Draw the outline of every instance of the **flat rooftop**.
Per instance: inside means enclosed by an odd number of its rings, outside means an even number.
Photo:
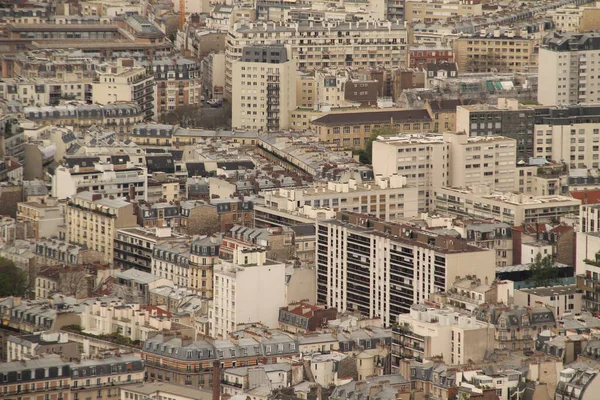
[[[553,296],[560,295],[568,295],[577,293],[581,293],[581,292],[576,285],[568,285],[566,286],[562,286],[542,287],[526,289],[519,289],[523,292],[532,294],[543,297]]]

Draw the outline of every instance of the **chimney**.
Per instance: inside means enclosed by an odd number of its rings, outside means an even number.
[[[212,400],[220,400],[220,363],[218,360],[214,360],[213,363],[213,372],[212,393]]]

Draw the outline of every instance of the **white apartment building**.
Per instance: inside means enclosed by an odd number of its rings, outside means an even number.
[[[134,341],[144,341],[148,338],[149,334],[158,331],[171,330],[171,314],[155,306],[141,306],[138,304],[127,304],[119,299],[98,299],[83,303],[83,310],[81,313],[81,327],[84,332],[97,335],[106,334],[117,333],[129,338]]]
[[[482,185],[466,189],[450,187],[436,188],[434,193],[435,211],[444,214],[454,216],[464,216],[487,219],[491,219],[517,226],[523,223],[552,223],[564,216],[577,215],[579,211],[580,201],[571,197],[557,195],[535,196],[519,193],[494,191],[490,187]]]
[[[288,212],[301,213],[306,206],[316,209],[323,208],[335,211],[350,211],[373,215],[391,222],[399,218],[416,217],[418,213],[418,198],[416,186],[406,186],[407,178],[396,174],[385,178],[378,175],[374,181],[362,181],[353,177],[344,182],[314,183],[313,187],[301,188],[280,188],[261,192],[265,206]]]
[[[240,249],[236,250],[232,261],[222,260],[220,264],[214,265],[213,280],[213,302],[209,317],[211,321],[213,338],[219,336],[224,338],[237,329],[238,324],[246,323],[259,322],[270,328],[278,328],[279,307],[285,307],[286,299],[285,264],[271,261],[266,259],[266,249],[260,248]]]
[[[166,242],[155,246],[152,258],[152,275],[171,280],[175,285],[179,286],[188,287],[190,283],[190,268],[189,264],[190,258],[190,242]]]
[[[398,314],[409,311],[411,305],[428,300],[429,294],[449,290],[457,276],[476,275],[483,281],[492,281],[495,276],[495,252],[468,244],[466,240],[448,237],[407,225],[390,223],[360,214],[339,212],[338,220],[317,220],[317,301],[330,307],[336,307],[340,312],[356,310],[372,318],[381,317],[384,325],[392,324]]]
[[[392,335],[397,339],[392,342],[392,351],[393,357],[407,357],[423,359],[441,355],[446,364],[464,364],[470,360],[477,361],[481,360],[485,357],[486,352],[494,349],[494,339],[495,329],[493,325],[482,321],[478,321],[474,315],[456,312],[451,309],[439,309],[420,304],[416,304],[410,307],[410,312],[399,315],[397,321],[398,328],[394,328]]]
[[[147,169],[144,167],[139,167],[130,162],[115,165],[108,163],[98,162],[92,167],[81,167],[77,164],[72,168],[61,166],[57,167],[52,178],[52,196],[61,199],[66,199],[81,191],[99,191],[108,196],[123,197],[130,195],[133,189],[136,198],[146,200],[148,188]]]
[[[299,23],[295,22],[275,23],[235,23],[229,31],[225,50],[225,98],[231,98],[233,78],[233,62],[242,57],[244,47],[257,44],[264,45],[285,43],[290,49],[290,59],[298,60],[298,70],[318,70],[329,67],[343,67],[364,68],[381,66],[388,68],[398,68],[406,66],[406,54],[407,32],[403,24],[386,21],[374,22],[327,22],[317,23],[311,22]]]
[[[600,165],[600,127],[597,122],[598,118],[585,120],[583,116],[573,121],[569,124],[559,123],[553,124],[551,117],[544,121],[549,123],[535,125],[535,137],[536,143],[534,157],[543,157],[550,161],[563,162],[573,168],[597,169]]]
[[[112,263],[114,256],[114,241],[117,228],[129,227],[137,225],[137,219],[134,213],[133,204],[122,200],[105,198],[100,193],[87,191],[73,195],[68,201],[66,211],[67,230],[66,235],[67,241],[76,244],[83,245],[92,250],[100,252],[104,255],[103,262]]]
[[[470,137],[463,133],[446,133],[442,134],[407,134],[383,138],[379,138],[373,144],[373,164],[374,174],[386,177],[396,173],[407,178],[407,185],[415,185],[418,189],[419,211],[425,211],[431,207],[433,197],[432,190],[446,186],[469,187],[476,185],[484,185],[506,191],[513,191],[515,187],[516,149],[516,140],[499,136]]]
[[[591,232],[600,232],[600,205],[594,204],[582,204],[580,208],[579,219],[579,226],[580,232],[584,233]]]
[[[584,12],[585,8],[570,4],[565,6],[550,10],[548,9],[547,16],[551,18],[554,25],[554,29],[561,32],[579,32],[580,25]]]
[[[92,83],[92,102],[100,104],[105,104],[121,102],[136,102],[141,108],[146,117],[149,118],[154,115],[155,105],[155,96],[154,77],[153,73],[146,70],[145,68],[135,66],[134,59],[118,59],[116,64],[106,64],[97,66],[98,79]]]
[[[245,48],[241,59],[233,62],[232,93],[232,128],[237,129],[248,129],[262,131],[277,131],[290,128],[290,112],[296,108],[296,71],[297,61],[289,58],[287,49],[282,46],[250,46]]]
[[[600,34],[594,32],[582,33],[560,33],[555,31],[551,37],[546,37],[542,46],[539,51],[538,100],[542,105],[565,105],[583,103],[597,103],[600,99],[600,92],[597,88],[600,84],[600,75],[594,73],[594,66],[600,62]]]

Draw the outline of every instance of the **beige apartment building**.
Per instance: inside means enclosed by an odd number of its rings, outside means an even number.
[[[535,196],[519,193],[494,191],[490,187],[482,185],[467,189],[463,188],[447,187],[436,188],[434,193],[435,211],[445,215],[493,219],[516,226],[526,223],[551,223],[566,215],[578,215],[581,201],[570,197],[557,195]]]
[[[77,244],[84,245],[93,250],[101,252],[104,256],[103,262],[112,263],[114,256],[114,241],[117,229],[122,228],[136,226],[137,220],[134,211],[133,204],[122,200],[103,198],[101,193],[94,192],[81,192],[71,197],[68,201],[66,214],[67,218],[67,241]]]
[[[390,176],[397,174],[406,177],[408,185],[419,187],[419,211],[427,211],[432,206],[433,190],[446,186],[469,187],[482,184],[491,187],[496,187],[509,191],[514,191],[516,162],[515,154],[516,140],[500,136],[488,137],[469,137],[463,133],[446,133],[442,134],[405,134],[379,139],[373,143],[373,166],[375,175]]]
[[[297,68],[302,71],[318,70],[329,67],[336,68],[346,67],[363,68],[382,66],[386,68],[398,68],[406,66],[406,54],[407,32],[404,25],[387,21],[376,22],[327,22],[319,23],[309,22],[303,23],[289,22],[280,24],[272,23],[262,23],[234,24],[228,34],[225,55],[225,98],[231,98],[233,78],[233,62],[241,58],[245,47],[256,44],[264,45],[285,43],[289,48],[289,58],[298,60]]]
[[[444,20],[455,17],[472,17],[482,15],[482,2],[479,0],[453,0],[449,1],[435,0],[431,1],[407,0],[404,5],[405,19],[406,22],[420,21],[426,23],[432,23],[440,20]]]
[[[454,40],[454,50],[455,60],[458,65],[458,70],[465,72],[485,72],[516,73],[537,72],[537,56],[536,49],[538,41],[533,38],[525,36],[518,36],[522,33],[510,33],[502,34],[495,32],[493,36],[481,36],[461,37]]]
[[[570,4],[547,12],[547,16],[552,18],[555,30],[561,32],[587,32],[600,29],[600,9],[587,5],[577,6],[579,5]]]
[[[99,66],[97,72],[98,76],[97,80],[92,83],[92,100],[94,103],[105,104],[121,102],[129,102],[134,101],[139,105],[147,118],[152,117],[155,109],[154,88],[154,74],[144,68],[135,66],[134,59],[118,59],[116,64],[108,64]]]
[[[325,184],[316,183],[311,188],[288,189],[280,188],[262,192],[266,207],[293,213],[299,213],[306,205],[314,209],[327,208],[336,211],[348,211],[366,214],[375,215],[387,221],[392,221],[398,218],[418,216],[418,199],[416,186],[407,186],[407,178],[399,175],[392,175],[387,178],[376,176],[375,181],[368,181],[362,182],[356,179],[352,178],[345,182],[329,182]]]
[[[290,59],[286,48],[282,46],[251,46],[244,48],[244,53],[241,59],[233,62],[232,123],[232,129],[247,129],[257,131],[277,131],[290,128],[290,111],[296,109],[296,60]]]
[[[57,199],[53,198],[41,199],[35,202],[22,202],[17,204],[17,221],[28,223],[29,227],[33,230],[33,237],[37,240],[44,238],[49,238],[57,235],[58,226],[64,224],[64,205],[58,203]]]

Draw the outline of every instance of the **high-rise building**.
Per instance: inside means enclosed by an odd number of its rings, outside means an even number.
[[[538,102],[544,105],[565,105],[583,103],[597,103],[600,99],[600,91],[594,88],[600,85],[600,75],[594,74],[594,63],[600,59],[600,33],[590,32],[581,34],[569,32],[564,33],[554,32],[544,38],[543,45],[539,51]]]
[[[296,109],[296,61],[288,57],[288,50],[282,46],[250,46],[243,49],[241,60],[233,62],[232,93],[232,127],[264,131],[276,131],[289,128],[290,124],[289,111]]]
[[[409,312],[411,305],[428,299],[429,294],[449,289],[457,276],[474,275],[483,280],[493,281],[495,274],[495,255],[493,251],[470,245],[463,239],[451,236],[441,235],[412,226],[390,223],[361,214],[340,211],[337,219],[317,220],[317,301],[344,311],[357,310],[370,317],[381,317],[385,326],[394,323],[398,314]]]

